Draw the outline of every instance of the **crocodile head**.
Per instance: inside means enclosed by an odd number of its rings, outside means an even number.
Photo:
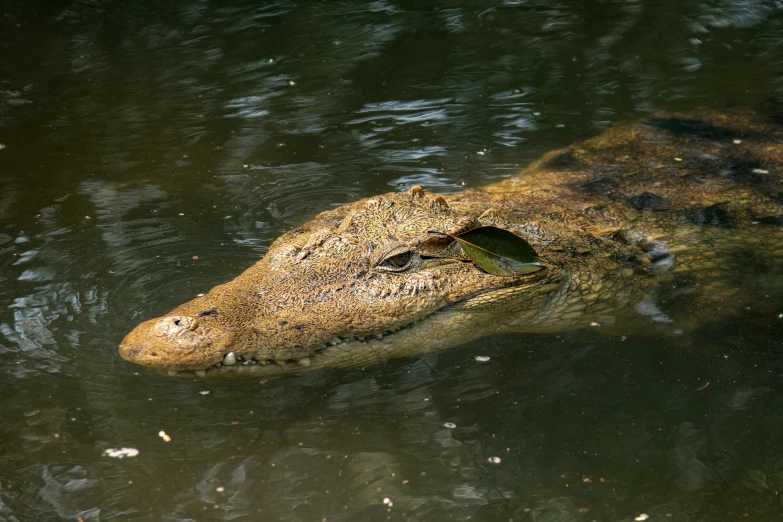
[[[456,233],[490,222],[498,224],[496,211],[470,197],[450,204],[441,196],[428,196],[417,186],[409,192],[388,194],[350,204],[322,214],[302,227],[285,234],[273,243],[265,257],[231,282],[215,287],[208,293],[178,307],[165,316],[142,323],[126,336],[120,347],[121,356],[132,362],[157,369],[201,371],[222,366],[267,366],[266,373],[317,367],[358,364],[423,351],[425,344],[459,343],[483,328],[492,312],[485,304],[513,295],[508,290],[548,287],[550,291],[560,271],[541,257],[542,268],[534,273],[511,276],[492,276],[474,265],[454,242],[446,243],[431,231]],[[506,226],[539,249],[544,244],[539,229]]]

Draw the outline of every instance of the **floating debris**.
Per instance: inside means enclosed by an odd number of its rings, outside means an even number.
[[[475,356],[474,360],[475,359],[478,362],[486,362],[490,361],[491,358],[488,356]]]
[[[647,520],[649,517],[649,515],[645,513],[642,513],[637,516],[634,520],[639,522]]]
[[[741,144],[742,142],[742,140],[738,139],[734,139],[733,142],[735,144]]]
[[[162,430],[161,430],[158,435],[165,442],[169,442],[171,441],[171,437]]]
[[[291,80],[288,82],[289,86],[294,86],[297,84],[292,80]]]
[[[128,448],[124,447],[122,448],[109,448],[104,451],[103,455],[112,458],[116,458],[121,459],[127,457],[135,457],[139,455],[139,450],[135,448]]]
[[[202,395],[207,395],[211,392],[208,390],[204,390],[199,392]]]
[[[600,326],[600,323],[594,321],[590,323],[590,326],[596,327],[594,326]]]
[[[495,464],[500,464],[501,462],[501,458],[496,456],[493,456],[488,458],[488,462]]]
[[[449,429],[453,429],[457,427],[456,424],[455,424],[451,422],[445,422],[443,425],[444,427]]]
[[[216,488],[216,492],[221,493],[225,491],[225,488],[222,486],[220,486]]]
[[[382,501],[383,501],[383,504],[389,506],[389,507],[393,506],[393,502],[391,498],[389,497],[384,497]]]
[[[752,169],[752,173],[759,174],[769,174],[769,171],[765,169],[761,169],[757,168],[756,169]]]
[[[682,160],[682,158],[676,157],[673,159],[678,162],[681,162]]]
[[[477,151],[476,154],[482,156],[486,155],[485,154],[485,152],[481,151]]]

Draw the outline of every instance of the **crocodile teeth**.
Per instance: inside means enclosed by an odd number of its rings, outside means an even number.
[[[230,353],[226,354],[223,360],[223,365],[228,366],[232,366],[236,364],[236,357],[234,353],[235,352],[228,352]]]
[[[304,358],[300,359],[297,362],[301,365],[307,367],[309,367],[311,363],[309,356]]]

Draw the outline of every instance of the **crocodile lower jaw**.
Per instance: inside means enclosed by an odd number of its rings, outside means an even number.
[[[393,357],[389,350],[376,345],[384,344],[383,339],[420,322],[425,316],[416,321],[370,337],[343,338],[335,336],[308,357],[296,359],[275,360],[269,359],[263,360],[247,355],[237,355],[234,351],[224,355],[222,361],[207,368],[194,370],[158,369],[160,373],[165,373],[171,376],[188,378],[193,377],[203,378],[237,376],[263,376],[290,373],[313,369],[357,366],[373,364]],[[368,358],[367,354],[377,354],[377,357]]]

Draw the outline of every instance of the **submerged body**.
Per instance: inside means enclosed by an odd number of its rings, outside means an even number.
[[[653,303],[675,293],[686,293],[705,309],[730,297],[739,301],[748,290],[748,263],[776,283],[783,268],[783,127],[762,116],[746,113],[723,115],[705,113],[682,116],[663,116],[614,128],[591,140],[548,154],[515,177],[479,190],[471,190],[445,197],[426,194],[421,188],[369,198],[328,211],[276,240],[265,257],[234,280],[176,308],[166,316],[141,323],[121,342],[120,355],[137,364],[168,371],[233,371],[257,375],[371,363],[451,347],[491,333],[563,331],[587,326],[597,319],[658,310]],[[481,226],[499,227],[527,241],[537,251],[541,270],[510,275],[492,275],[475,265],[457,243],[445,241],[441,232],[454,235]]]

